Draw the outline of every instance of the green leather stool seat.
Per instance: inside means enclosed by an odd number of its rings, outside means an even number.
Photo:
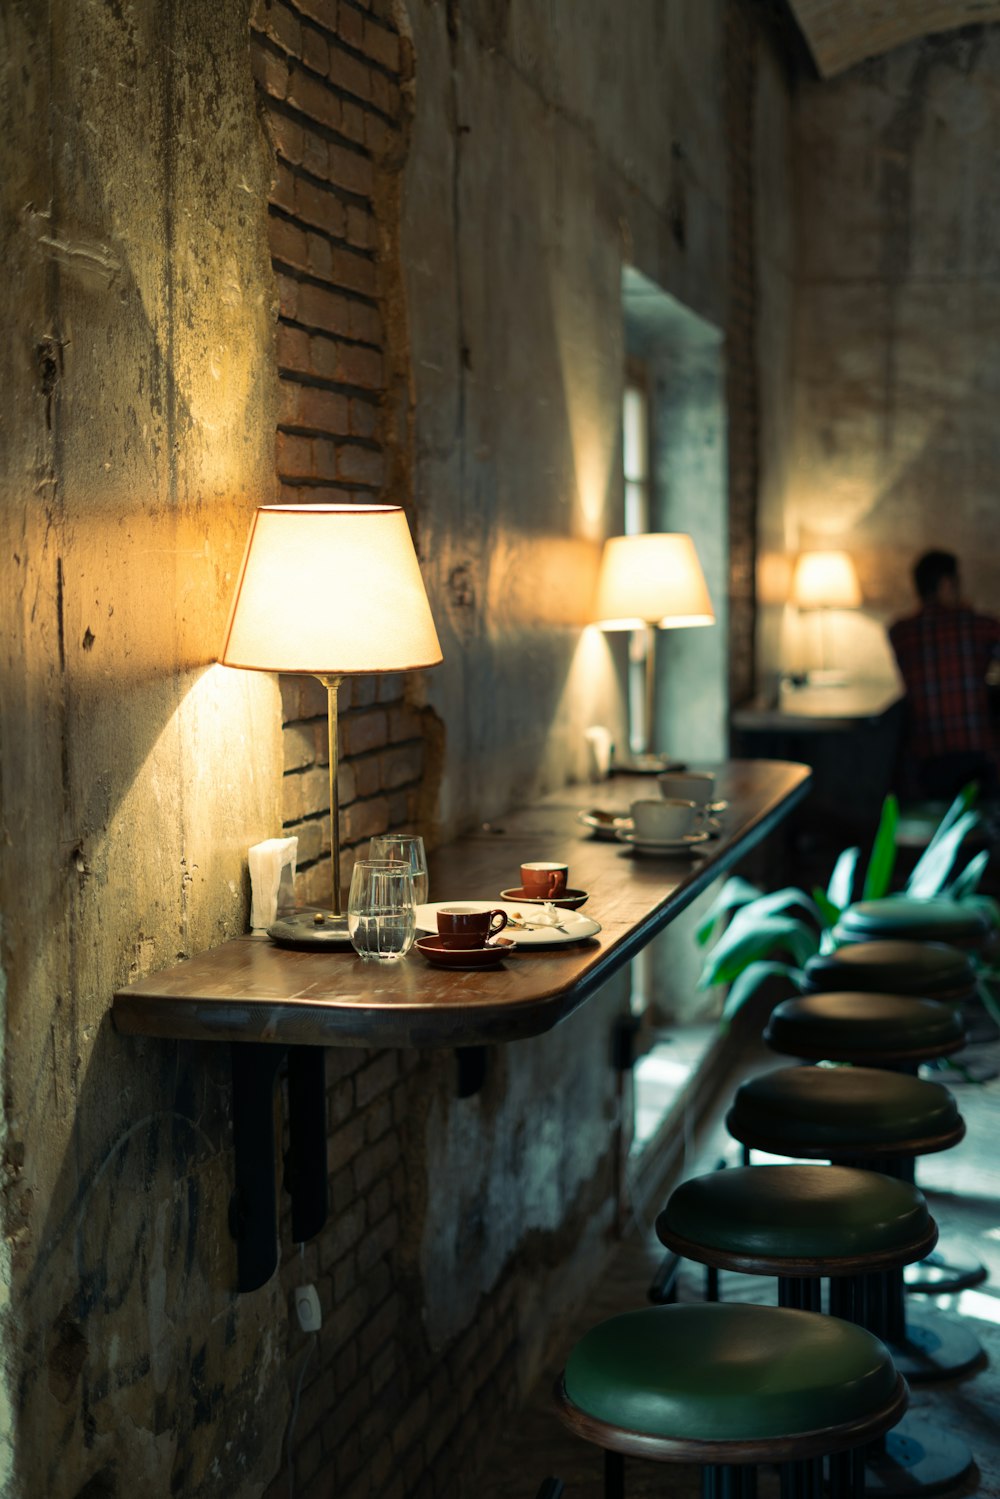
[[[977,946],[989,932],[989,922],[982,912],[947,898],[917,900],[904,896],[889,896],[884,898],[858,902],[843,911],[834,929],[834,938],[841,943],[855,943],[883,939],[896,939],[943,942],[961,946]]]
[[[947,944],[900,940],[880,940],[843,946],[830,953],[818,954],[808,959],[804,968],[806,992],[837,992],[851,990],[956,1000],[974,995],[976,982],[974,965],[965,953]]]
[[[821,1274],[835,1273],[834,1261],[864,1259],[872,1270],[880,1260],[901,1263],[919,1258],[936,1240],[936,1230],[922,1193],[913,1185],[874,1171],[827,1165],[764,1165],[716,1171],[685,1181],[674,1190],[655,1224],[661,1242],[690,1258],[703,1259],[700,1253],[690,1254],[690,1248],[770,1261],[820,1260],[826,1267]]]
[[[958,1012],[950,1005],[934,1000],[890,994],[847,991],[809,995],[781,1002],[773,1009],[764,1032],[764,1040],[774,1051],[811,1060],[902,1063],[944,1056],[962,1049],[965,1044],[965,1026]]]
[[[792,1436],[864,1420],[892,1401],[898,1378],[885,1344],[861,1327],[815,1313],[742,1304],[702,1304],[641,1309],[616,1316],[592,1328],[572,1349],[563,1376],[564,1398],[583,1415],[612,1427],[658,1439],[715,1442],[743,1442]]]
[[[905,1074],[864,1067],[830,1068],[805,1066],[779,1068],[747,1080],[738,1089],[726,1121],[730,1133],[745,1144],[774,1153],[821,1158],[887,1156],[930,1153],[950,1147],[963,1137],[964,1126],[952,1095],[944,1086]]]

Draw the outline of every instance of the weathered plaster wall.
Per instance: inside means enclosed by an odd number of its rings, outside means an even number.
[[[0,16],[4,284],[0,429],[0,593],[6,609],[0,690],[2,965],[5,987],[5,1232],[12,1298],[4,1318],[4,1377],[18,1439],[5,1474],[7,1495],[119,1494],[134,1488],[218,1496],[257,1492],[277,1460],[280,1427],[256,1420],[258,1401],[277,1404],[273,1295],[237,1302],[226,1216],[231,1165],[227,1144],[227,1066],[216,1050],[141,1043],[114,1034],[107,1013],[115,985],[244,928],[246,845],[278,829],[278,705],[274,681],[212,667],[252,505],[273,492],[274,389],[270,269],[264,229],[269,159],[253,108],[245,4],[11,2]]]
[[[785,492],[775,500],[773,534],[783,529],[787,546],[843,545],[856,556],[866,610],[836,620],[839,663],[871,677],[892,671],[882,636],[884,621],[912,605],[909,565],[920,550],[940,544],[960,553],[969,595],[983,607],[995,607],[998,559],[995,484],[1000,439],[995,418],[1000,368],[994,331],[1000,274],[995,163],[1000,142],[1000,27],[983,26],[915,42],[828,82],[801,82],[794,104],[798,242],[793,463]]]

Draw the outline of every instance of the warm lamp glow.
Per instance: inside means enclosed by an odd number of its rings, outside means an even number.
[[[683,533],[647,533],[613,538],[605,543],[595,600],[594,619],[604,630],[624,630],[652,626],[672,628],[713,624],[715,617],[704,577],[691,537]]]
[[[258,509],[251,528],[220,660],[227,666],[324,676],[399,671],[438,664],[442,654],[405,514],[399,507],[383,505],[319,505],[306,507],[265,506]]]
[[[862,597],[855,567],[849,554],[843,551],[816,551],[799,555],[792,579],[791,598],[800,609],[827,608],[849,609],[861,606]]]
[[[332,914],[296,913],[268,928],[273,940],[311,947],[347,939],[347,929],[341,908],[338,776],[338,686],[343,675],[402,671],[438,664],[442,654],[405,515],[400,507],[388,505],[317,505],[305,507],[263,506],[256,511],[243,560],[220,660],[225,666],[317,676],[327,689],[331,836]]]
[[[711,625],[715,618],[701,566],[691,537],[685,533],[643,533],[612,538],[605,543],[598,580],[593,617],[604,631],[641,629],[645,631],[645,748],[652,756],[656,674],[655,657],[655,629]]]

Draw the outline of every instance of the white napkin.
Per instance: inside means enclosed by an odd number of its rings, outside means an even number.
[[[297,837],[267,839],[247,849],[252,893],[251,925],[253,930],[262,930],[272,925],[275,919],[280,895],[283,904],[294,904],[294,884],[297,856]]]
[[[588,752],[588,774],[591,781],[603,780],[609,776],[613,754],[613,745],[611,733],[605,726],[595,725],[585,730],[584,735]]]
[[[528,914],[527,920],[531,925],[546,926],[559,926],[563,921],[566,913],[558,909],[550,902],[546,902],[537,908],[533,907]]]

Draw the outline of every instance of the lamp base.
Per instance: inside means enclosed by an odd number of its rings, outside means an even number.
[[[349,946],[350,942],[346,915],[319,908],[307,908],[291,912],[278,918],[267,930],[267,934],[277,945],[300,949],[322,949]]]

